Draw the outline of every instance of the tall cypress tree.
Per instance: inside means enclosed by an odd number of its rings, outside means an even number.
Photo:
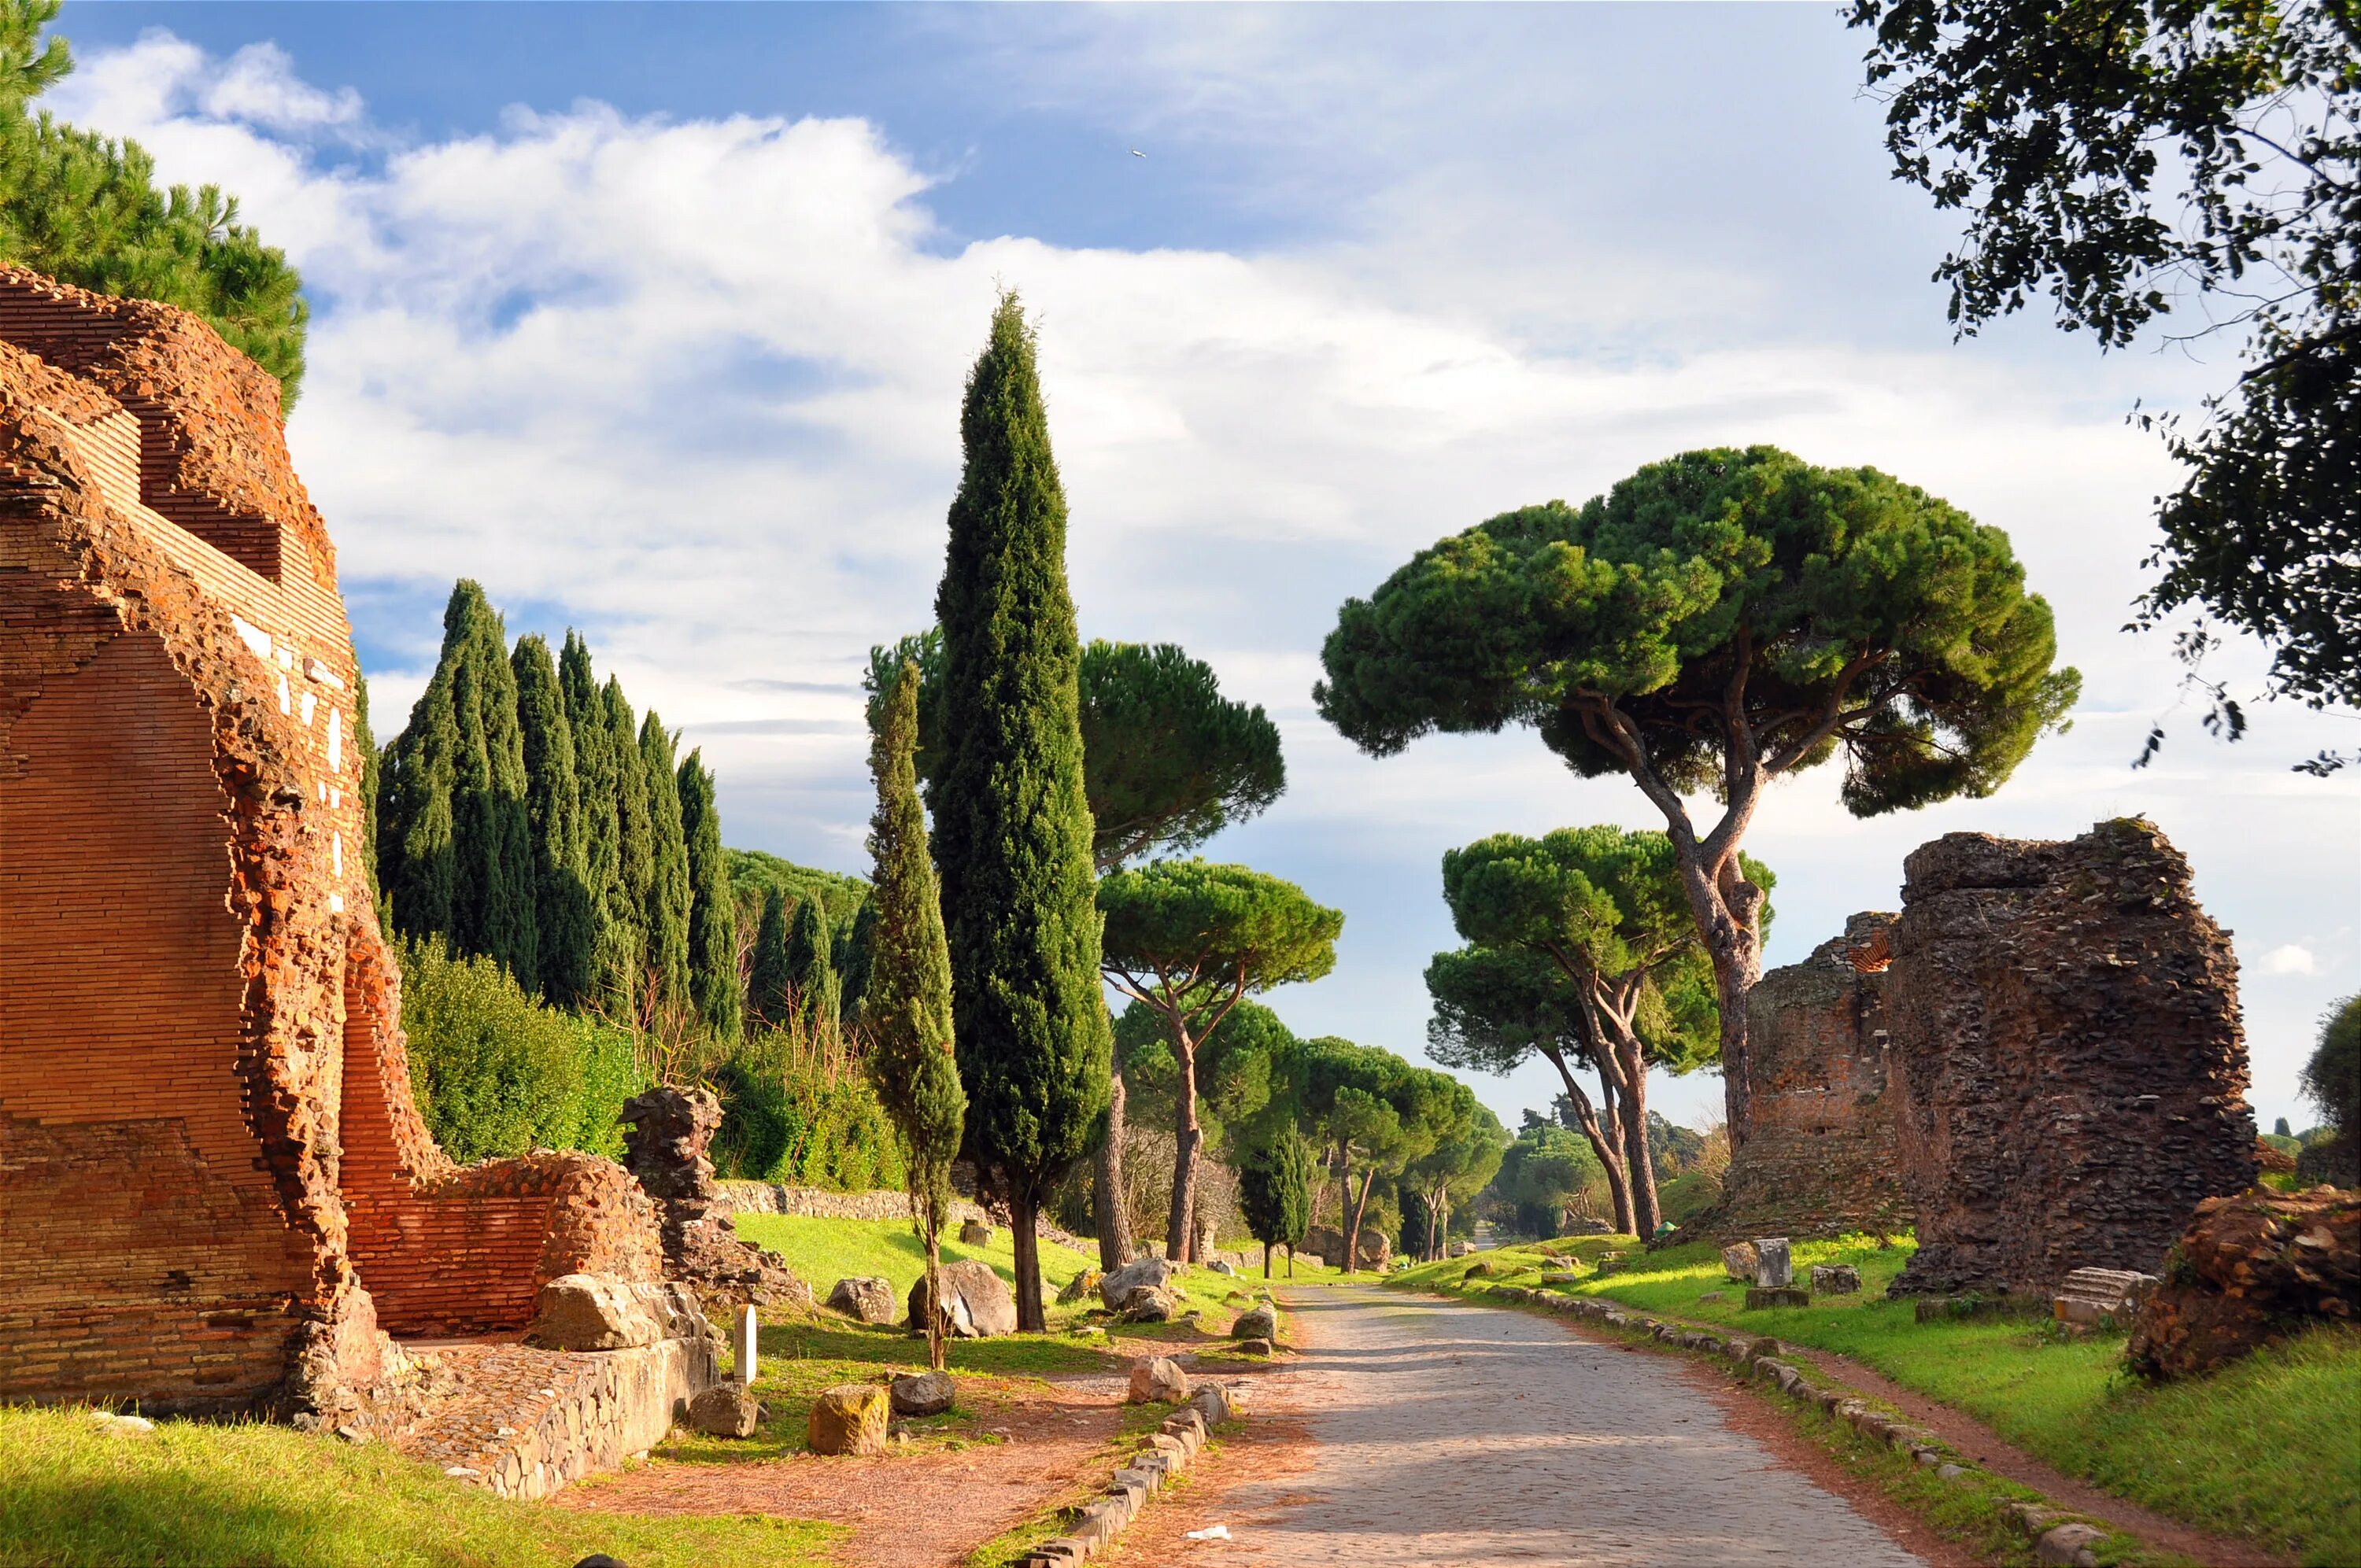
[[[1066,516],[1038,378],[1035,340],[1015,295],[1004,293],[993,320],[989,343],[968,378],[961,417],[964,471],[949,515],[949,549],[936,608],[944,640],[946,754],[935,785],[936,849],[951,961],[959,1073],[971,1101],[966,1147],[1011,1207],[1020,1329],[1040,1331],[1045,1323],[1035,1222],[1042,1196],[1086,1150],[1105,1102],[1112,1040],[1099,979],[1100,931],[1079,718],[1079,640],[1064,566]]]
[[[807,1028],[817,1030],[838,1022],[840,998],[833,963],[831,937],[825,911],[816,897],[806,896],[796,907],[786,945],[786,969],[793,993],[793,1009]]]
[[[735,904],[719,831],[714,777],[702,764],[700,751],[693,751],[678,765],[676,783],[684,835],[690,897],[687,934],[689,992],[700,1016],[719,1039],[736,1039],[741,1030],[741,997],[737,969],[737,927]]]
[[[540,971],[536,981],[545,999],[563,1007],[577,1006],[590,995],[594,985],[598,921],[587,874],[587,828],[573,736],[558,673],[544,640],[536,634],[520,638],[511,654],[527,781],[527,804],[533,839]]]
[[[611,674],[599,694],[607,722],[607,751],[613,763],[617,824],[617,861],[612,900],[609,906],[604,973],[635,1005],[642,999],[648,939],[646,913],[654,879],[654,854],[647,768],[639,742],[635,716],[617,679]]]
[[[643,719],[639,737],[647,791],[651,872],[644,926],[647,940],[642,958],[651,999],[683,1006],[692,1002],[688,963],[688,929],[691,902],[688,860],[675,769],[674,740],[652,708]]]
[[[528,984],[538,975],[535,882],[516,686],[500,620],[477,583],[462,579],[446,605],[444,642],[436,669],[405,728],[385,755],[380,784],[379,864],[398,928],[413,934],[442,936],[462,955],[488,955]]]
[[[948,1219],[950,1168],[960,1145],[966,1102],[954,1058],[950,959],[913,761],[917,732],[917,672],[906,665],[885,701],[885,719],[873,741],[871,765],[879,795],[870,839],[874,874],[868,989],[860,1011],[870,1021],[872,1080],[902,1142],[914,1221],[927,1255],[927,1301],[935,1300],[941,1231]],[[946,1363],[942,1317],[930,1310],[927,1314],[931,1365],[939,1370]]]
[[[748,1014],[761,1028],[784,1027],[793,1012],[793,975],[788,954],[788,923],[784,892],[775,885],[767,888],[752,952],[748,991]]]
[[[616,769],[603,697],[596,679],[587,641],[569,629],[558,659],[559,682],[574,751],[583,842],[583,872],[594,914],[592,975],[594,987],[609,983],[614,977],[611,928],[620,902],[620,827]]]
[[[390,909],[384,899],[379,864],[378,843],[381,763],[369,718],[368,681],[365,676],[357,678],[355,696],[353,745],[358,760],[359,786],[363,815],[361,851],[367,884],[372,903],[377,906],[381,927],[391,930]]]

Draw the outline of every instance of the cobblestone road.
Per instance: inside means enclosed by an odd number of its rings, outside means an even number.
[[[1729,1427],[1713,1401],[1685,1380],[1675,1361],[1575,1339],[1559,1324],[1525,1314],[1362,1288],[1298,1292],[1295,1311],[1313,1347],[1289,1375],[1288,1408],[1313,1436],[1309,1470],[1236,1485],[1221,1502],[1236,1543],[1220,1560],[1265,1565],[1352,1564],[1371,1568],[1546,1563],[1709,1568],[1744,1564],[1826,1564],[1851,1568],[1904,1568],[1922,1563],[1842,1500],[1781,1465],[1764,1447]]]

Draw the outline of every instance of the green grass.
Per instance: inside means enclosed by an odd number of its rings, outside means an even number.
[[[860,1276],[881,1277],[892,1282],[897,1299],[904,1300],[923,1270],[923,1252],[908,1223],[748,1214],[733,1219],[741,1236],[779,1255],[824,1300],[839,1278]],[[1171,1325],[1129,1325],[1104,1321],[1095,1293],[1077,1303],[1049,1308],[1053,1339],[1020,1338],[968,1343],[956,1353],[983,1359],[976,1369],[1033,1372],[1104,1369],[1099,1363],[1079,1365],[1059,1341],[1093,1320],[1101,1321],[1108,1342],[1173,1337]],[[1259,1272],[1231,1277],[1195,1266],[1179,1277],[1181,1306],[1199,1309],[1201,1328],[1207,1334],[1221,1335],[1263,1287]],[[1083,1269],[1097,1267],[1096,1256],[1045,1240],[1038,1245],[1045,1294],[1052,1298]],[[944,1261],[980,1258],[1014,1285],[1013,1236],[997,1225],[987,1246],[973,1249],[947,1238],[942,1248]],[[1296,1264],[1299,1283],[1341,1277],[1334,1272],[1306,1257]],[[1283,1258],[1276,1266],[1272,1285],[1285,1284]],[[818,1332],[830,1332],[842,1321],[830,1317]],[[767,1353],[772,1331],[765,1329],[764,1345]]]
[[[2123,1372],[2121,1333],[2067,1338],[2048,1323],[1986,1320],[1916,1324],[1911,1302],[1883,1300],[1884,1288],[1912,1255],[1907,1241],[1887,1248],[1858,1236],[1796,1245],[1797,1277],[1815,1264],[1850,1263],[1862,1274],[1861,1297],[1818,1296],[1807,1309],[1742,1310],[1744,1286],[1725,1280],[1718,1252],[1702,1243],[1642,1255],[1631,1251],[1628,1271],[1602,1278],[1586,1275],[1570,1292],[1608,1297],[1654,1312],[1752,1331],[1854,1357],[1906,1387],[1974,1416],[2004,1438],[2059,1469],[2189,1523],[2243,1537],[2317,1564],[2361,1562],[2361,1332],[2322,1327],[2199,1379],[2155,1387]],[[1543,1268],[1563,1266],[1530,1247],[1495,1253],[1501,1275],[1468,1282],[1535,1284]],[[1404,1276],[1411,1283],[1448,1288],[1470,1259],[1458,1259]]]
[[[149,1438],[105,1438],[83,1410],[0,1408],[0,1564],[70,1568],[84,1565],[235,1565],[248,1568],[484,1568],[509,1564],[559,1568],[600,1551],[643,1568],[814,1568],[831,1560],[825,1548],[843,1532],[833,1525],[764,1517],[669,1518],[581,1513],[502,1500],[376,1445],[358,1448],[269,1425],[159,1421]]]

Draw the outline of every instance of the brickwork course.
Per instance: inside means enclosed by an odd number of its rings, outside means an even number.
[[[2069,842],[2013,841],[1977,834],[1951,834],[1923,846],[1905,861],[1905,907],[1890,936],[1894,959],[1883,990],[1898,1087],[1899,1167],[1916,1214],[1918,1249],[1894,1292],[2013,1291],[2043,1296],[2078,1266],[2157,1272],[2203,1200],[2243,1192],[2256,1180],[2256,1127],[2246,1096],[2248,1074],[2230,938],[2195,903],[2187,859],[2147,822],[2119,818]]]
[[[1804,961],[1766,973],[1749,994],[1749,1063],[1752,1091],[1719,1202],[1685,1230],[1725,1242],[1763,1236],[1831,1236],[1855,1232],[1891,1234],[1909,1229],[1912,1212],[1898,1167],[1885,990],[1893,914],[1865,913],[1851,916],[1843,934],[1823,944]]]
[[[365,1411],[401,1363],[386,1334],[464,1334],[522,1328],[543,1281],[570,1272],[653,1280],[661,1262],[653,1207],[619,1166],[585,1155],[547,1153],[461,1169],[437,1148],[416,1112],[400,1027],[399,982],[365,883],[352,705],[359,675],[328,534],[287,458],[276,382],[183,311],[72,290],[21,269],[0,269],[0,1399],[130,1401],[159,1410],[257,1411],[327,1420]]]

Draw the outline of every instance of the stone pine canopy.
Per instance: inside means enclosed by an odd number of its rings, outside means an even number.
[[[352,740],[357,668],[326,530],[288,461],[275,382],[186,312],[73,290],[21,269],[0,269],[0,1399],[139,1401],[149,1409],[324,1412],[366,1400],[389,1365],[387,1336],[522,1329],[544,1282],[572,1273],[653,1281],[661,1262],[653,1208],[620,1167],[585,1155],[547,1153],[459,1169],[436,1147],[415,1111],[400,1027],[398,983],[363,876],[360,760]]]

